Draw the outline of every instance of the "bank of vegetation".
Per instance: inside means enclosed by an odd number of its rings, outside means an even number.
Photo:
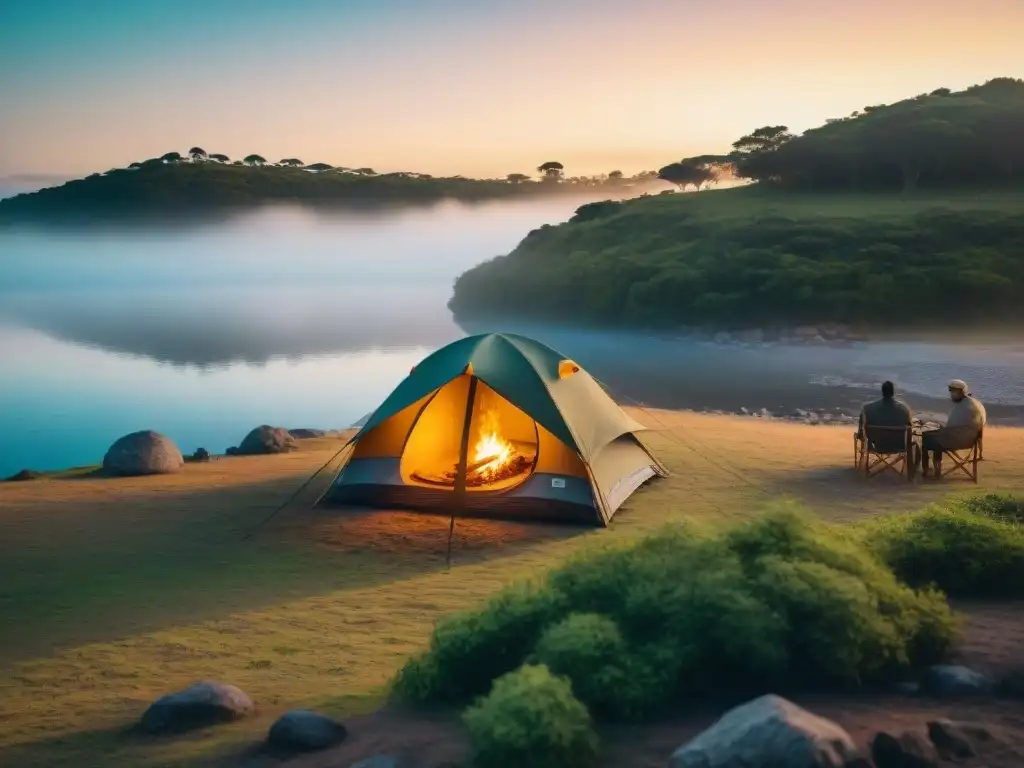
[[[272,164],[258,154],[236,160],[195,147],[185,156],[175,152],[66,182],[61,185],[0,200],[0,223],[45,220],[121,219],[139,217],[199,216],[274,204],[296,204],[329,208],[428,203],[449,199],[469,202],[561,194],[581,197],[630,196],[643,189],[666,187],[653,170],[628,177],[618,170],[595,176],[566,176],[563,164],[552,160],[537,167],[533,175],[512,173],[503,178],[477,179],[460,176],[440,177],[411,172],[380,173],[369,167],[351,168],[321,163],[304,164],[299,158],[286,158]]]
[[[795,137],[785,126],[765,126],[736,141],[730,154],[685,158],[660,169],[662,179],[699,193],[654,195],[627,201],[603,201],[582,206],[569,222],[532,231],[511,254],[490,260],[459,277],[450,307],[461,316],[506,315],[589,324],[661,326],[759,327],[837,322],[874,326],[980,323],[1024,317],[1018,297],[1024,280],[1024,81],[1002,78],[955,93],[942,89],[887,106],[870,106]],[[727,176],[750,182],[743,188],[708,191],[705,186]]]

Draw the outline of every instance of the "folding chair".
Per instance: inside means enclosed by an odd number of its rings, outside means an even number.
[[[983,428],[972,435],[971,433],[964,434],[960,427],[950,429],[946,435],[941,433],[948,431],[941,429],[936,431],[943,458],[949,458],[949,465],[943,468],[939,479],[945,478],[952,474],[962,472],[977,485],[979,479],[978,464],[983,459]]]
[[[854,433],[854,462],[855,470],[866,478],[874,477],[888,470],[906,478],[908,482],[913,481],[917,463],[913,454],[913,431],[911,426],[899,427],[869,425],[864,425],[864,437],[859,433]]]

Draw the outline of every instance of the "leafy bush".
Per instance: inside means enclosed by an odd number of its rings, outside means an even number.
[[[487,768],[588,768],[596,763],[598,743],[587,708],[574,698],[570,682],[566,678],[554,676],[544,665],[526,665],[497,679],[488,695],[478,701],[462,715],[475,752],[475,764]]]
[[[551,590],[524,585],[517,585],[498,594],[482,610],[458,614],[441,620],[436,627],[426,654],[406,665],[395,682],[396,695],[410,702],[462,703],[486,692],[496,678],[515,669],[532,650],[544,629],[563,614],[561,597]]]
[[[1004,519],[1012,508],[1005,498],[989,496],[944,507],[935,507],[907,515],[876,520],[864,528],[864,541],[906,584],[916,587],[933,584],[953,596],[996,597],[1024,597],[1024,527]]]
[[[638,654],[627,645],[614,620],[594,613],[573,613],[551,627],[541,636],[530,662],[546,665],[554,674],[563,675],[571,681],[574,694],[597,717],[625,720],[639,719],[664,699],[669,690],[663,683],[664,671],[656,662],[665,655],[654,648],[641,648]]]
[[[1011,494],[1001,493],[986,493],[986,494],[971,496],[959,501],[957,506],[971,514],[978,514],[1009,522],[1019,523],[1024,522],[1024,500]]]
[[[550,574],[544,587],[501,594],[482,612],[439,625],[427,654],[408,663],[397,691],[415,700],[458,700],[526,660],[541,661],[570,678],[577,695],[600,717],[624,719],[646,716],[680,695],[727,690],[748,693],[795,688],[855,686],[888,680],[912,667],[941,660],[956,637],[954,618],[942,595],[932,590],[916,591],[901,583],[851,532],[822,524],[793,509],[783,507],[722,534],[706,537],[688,527],[669,528],[632,546],[581,554]]]

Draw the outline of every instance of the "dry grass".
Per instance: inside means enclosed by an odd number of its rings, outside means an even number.
[[[632,536],[681,518],[727,521],[755,514],[764,502],[781,495],[797,498],[832,520],[915,508],[948,493],[975,489],[970,483],[908,484],[897,479],[856,480],[851,474],[851,429],[682,413],[646,411],[634,415],[654,428],[647,440],[674,474],[636,493],[607,531],[475,521],[457,523],[452,570],[443,569],[448,519],[419,515],[306,509],[327,480],[311,483],[297,503],[245,542],[244,538],[339,448],[338,440],[304,441],[302,451],[284,456],[227,459],[189,466],[178,476],[122,480],[84,478],[43,480],[0,487],[0,766],[158,766],[196,765],[261,736],[275,715],[294,706],[314,706],[343,715],[373,707],[389,677],[408,655],[421,647],[439,615],[473,605],[512,580],[544,570],[587,542]],[[263,710],[254,720],[185,739],[143,743],[123,733],[154,697],[203,677],[221,678],[248,690]],[[1019,487],[1024,472],[1024,430],[992,428],[987,433],[981,485],[987,489]]]

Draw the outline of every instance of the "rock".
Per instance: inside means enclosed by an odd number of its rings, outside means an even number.
[[[234,446],[226,448],[225,455],[230,456],[235,456],[240,455],[238,447]]]
[[[120,438],[109,448],[103,460],[104,473],[125,476],[132,476],[171,473],[179,471],[185,463],[180,451],[170,439],[154,431],[139,431]]]
[[[788,768],[853,768],[868,765],[855,746],[850,736],[840,726],[803,709],[789,701],[776,695],[765,695],[730,710],[715,723],[673,754],[670,763],[671,768],[729,768],[740,765],[784,765]]]
[[[239,719],[249,715],[255,711],[255,706],[251,699],[237,687],[214,681],[200,681],[181,691],[165,695],[152,704],[143,715],[140,726],[143,731],[152,734],[181,732]]]
[[[267,742],[272,749],[283,752],[306,752],[326,749],[339,743],[347,737],[347,730],[344,725],[330,718],[311,711],[293,710],[280,717],[269,730]]]
[[[964,696],[990,693],[993,688],[993,683],[988,677],[967,667],[954,665],[935,665],[926,670],[921,682],[921,689],[924,694],[936,696]]]
[[[27,469],[23,469],[18,472],[6,478],[6,482],[17,482],[34,480],[43,476],[43,473],[33,470]]]
[[[210,455],[207,449],[201,447],[196,449],[192,456],[192,460],[199,462],[205,462],[210,460]]]
[[[977,754],[972,741],[988,742],[992,740],[991,734],[981,725],[941,719],[934,721],[929,721],[927,725],[929,737],[940,755],[944,758],[961,759],[971,757]]]
[[[261,425],[250,432],[241,443],[238,448],[238,455],[273,454],[287,452],[295,449],[295,441],[288,431],[279,427],[272,427],[268,425]]]
[[[351,765],[349,768],[400,768],[401,765],[397,757],[382,755],[378,755],[367,758]]]
[[[898,738],[884,732],[879,732],[874,738],[871,745],[871,756],[877,768],[935,768],[938,763],[936,752],[932,745],[920,735],[910,732],[905,732]]]
[[[302,428],[289,430],[289,434],[296,439],[307,439],[323,437],[327,435],[327,431],[318,429]]]

